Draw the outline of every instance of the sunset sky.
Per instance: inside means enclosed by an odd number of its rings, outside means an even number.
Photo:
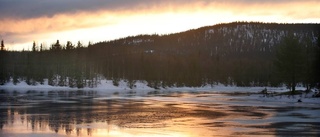
[[[86,46],[90,40],[93,43],[101,41],[111,40],[119,38],[141,34],[165,34],[178,32],[210,25],[214,25],[218,23],[225,23],[237,21],[254,21],[265,22],[288,23],[320,23],[320,0],[0,0],[0,39],[3,39],[7,50],[30,50],[34,40],[39,46],[41,42],[48,47],[58,39],[64,45],[68,40],[74,43],[80,41]]]

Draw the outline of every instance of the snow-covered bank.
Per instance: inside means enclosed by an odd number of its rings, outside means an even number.
[[[75,88],[54,86],[50,86],[46,80],[43,85],[38,84],[37,86],[28,85],[24,82],[21,82],[15,85],[11,82],[4,85],[0,86],[0,90],[3,90],[7,92],[17,92],[24,93],[30,91],[35,91],[38,93],[43,92],[55,92],[66,91],[67,94],[69,90],[70,91],[96,91],[99,96],[110,98],[116,97],[117,98],[126,98],[128,94],[139,97],[142,97],[160,93],[161,94],[181,93],[185,92],[186,93],[195,92],[207,94],[214,94],[215,97],[218,93],[220,98],[231,98],[234,100],[242,99],[249,100],[257,100],[270,103],[274,102],[293,103],[298,103],[298,99],[305,103],[320,104],[320,98],[313,98],[312,96],[316,92],[304,93],[297,95],[280,95],[279,93],[289,91],[284,87],[245,87],[227,86],[220,84],[211,86],[211,85],[200,87],[168,87],[164,88],[156,89],[149,87],[147,83],[143,81],[138,81],[134,84],[133,89],[129,89],[128,83],[121,79],[118,86],[114,86],[112,80],[101,80],[100,84],[96,87],[92,88],[87,87],[83,88]],[[267,89],[270,94],[268,97],[264,94],[260,94],[263,89]],[[305,87],[297,87],[297,90],[305,90]],[[225,93],[229,94],[228,97],[224,96]],[[239,95],[232,93],[244,93]]]
[[[114,86],[112,80],[101,80],[101,84],[98,84],[97,87],[91,88],[87,87],[81,88],[73,88],[65,86],[52,86],[48,84],[48,80],[45,80],[43,85],[38,83],[35,85],[29,85],[24,81],[22,81],[14,85],[13,82],[9,82],[4,85],[2,85],[1,84],[0,89],[19,91],[29,90],[33,90],[37,91],[39,90],[43,91],[68,90],[90,90],[105,91],[124,90],[129,90],[131,89],[127,86],[127,82],[123,81],[124,80],[119,81],[119,85],[118,86]],[[146,83],[140,82],[136,82],[134,90],[155,90],[152,88],[148,87]]]
[[[143,81],[137,81],[132,89],[130,89],[127,82],[123,80],[120,80],[118,86],[113,85],[113,81],[111,80],[101,80],[100,84],[97,85],[97,87],[91,88],[87,87],[83,88],[76,88],[57,86],[52,86],[48,84],[48,80],[44,80],[44,84],[30,85],[23,81],[18,83],[14,86],[13,82],[9,82],[4,85],[0,85],[0,89],[11,90],[19,91],[30,90],[39,90],[43,91],[60,90],[85,90],[106,91],[120,91],[124,90],[145,91],[151,91],[155,90],[164,91],[199,91],[216,92],[231,93],[235,92],[252,93],[256,93],[261,91],[265,89],[265,88],[269,91],[276,92],[285,92],[289,90],[284,87],[241,87],[231,86],[226,86],[222,84],[212,85],[208,85],[201,87],[168,87],[157,89],[152,88],[148,86],[147,82]],[[303,87],[297,87],[297,90],[305,90],[305,88]]]

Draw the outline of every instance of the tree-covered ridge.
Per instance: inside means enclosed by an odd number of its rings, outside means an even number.
[[[320,24],[280,24],[235,22],[234,23],[214,25],[179,33],[164,35],[145,35],[133,36],[111,41],[108,41],[91,44],[87,47],[83,47],[81,43],[74,45],[70,42],[63,46],[59,42],[52,44],[50,50],[35,50],[31,52],[26,51],[22,52],[5,51],[1,52],[1,83],[3,84],[11,79],[16,82],[20,80],[26,80],[28,84],[34,84],[43,82],[43,79],[49,79],[49,85],[77,87],[81,88],[85,86],[94,87],[99,83],[100,76],[113,80],[116,86],[120,79],[127,80],[130,87],[138,80],[143,80],[148,82],[149,86],[156,88],[160,87],[175,86],[200,86],[208,84],[222,83],[228,85],[235,84],[239,86],[276,86],[284,82],[275,72],[274,62],[276,50],[284,38],[290,35],[294,36],[308,51],[313,53],[307,53],[310,60],[315,60],[319,50],[317,44],[320,28]],[[315,83],[320,82],[313,78],[306,78],[296,82],[305,83]],[[297,71],[313,70],[308,75],[316,74],[314,64]]]

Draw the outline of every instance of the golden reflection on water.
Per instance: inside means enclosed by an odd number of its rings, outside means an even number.
[[[128,137],[167,137],[185,137],[220,136],[232,136],[242,133],[246,135],[254,134],[258,133],[263,135],[274,136],[274,128],[264,128],[264,126],[268,126],[269,122],[255,123],[250,123],[253,120],[260,120],[267,119],[274,116],[274,112],[249,106],[236,106],[228,104],[224,104],[214,95],[206,95],[200,96],[189,94],[176,97],[147,97],[143,99],[109,99],[103,98],[91,99],[84,101],[78,101],[81,103],[45,103],[33,104],[31,106],[9,106],[0,121],[1,123],[0,135],[9,136],[34,136],[35,134],[43,136],[75,136]],[[195,103],[187,100],[197,98],[198,99]],[[0,107],[0,116],[2,111],[6,109]],[[249,123],[243,123],[243,122],[249,121]]]
[[[4,125],[2,129],[2,134],[7,135],[14,135],[33,136],[34,134],[49,135],[53,135],[55,132],[54,136],[62,136],[66,135],[71,136],[97,136],[106,137],[104,136],[113,137],[151,137],[149,136],[156,137],[186,137],[205,136],[209,133],[213,135],[225,134],[229,131],[220,129],[219,132],[203,127],[197,124],[208,120],[197,118],[178,118],[157,123],[135,123],[129,126],[134,126],[134,128],[119,127],[119,126],[105,122],[98,122],[78,124],[73,124],[61,126],[55,129],[51,127],[45,115],[32,115],[38,119],[42,119],[41,121],[37,121],[33,119],[28,119],[30,115],[21,115],[14,111],[13,114],[8,115],[7,124]]]

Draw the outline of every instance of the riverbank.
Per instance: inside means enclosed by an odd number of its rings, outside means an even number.
[[[154,90],[163,91],[203,91],[222,92],[226,93],[227,92],[252,92],[254,93],[259,92],[265,89],[266,89],[271,92],[286,92],[289,90],[285,88],[287,87],[240,87],[220,84],[210,85],[209,84],[201,87],[162,87],[158,89],[153,88],[148,86],[148,84],[144,81],[137,81],[132,88],[129,87],[127,82],[123,80],[120,80],[118,86],[113,85],[113,84],[112,80],[101,80],[97,87],[89,88],[91,87],[77,88],[73,88],[65,86],[52,86],[48,84],[48,80],[44,80],[44,84],[28,85],[26,82],[22,81],[16,84],[16,85],[11,82],[6,83],[5,85],[0,85],[0,89],[11,90],[19,91],[32,90],[50,91],[55,90],[85,90],[106,91],[124,91],[122,90],[131,91],[150,91]],[[297,90],[304,90],[307,88],[301,87],[297,87]]]

